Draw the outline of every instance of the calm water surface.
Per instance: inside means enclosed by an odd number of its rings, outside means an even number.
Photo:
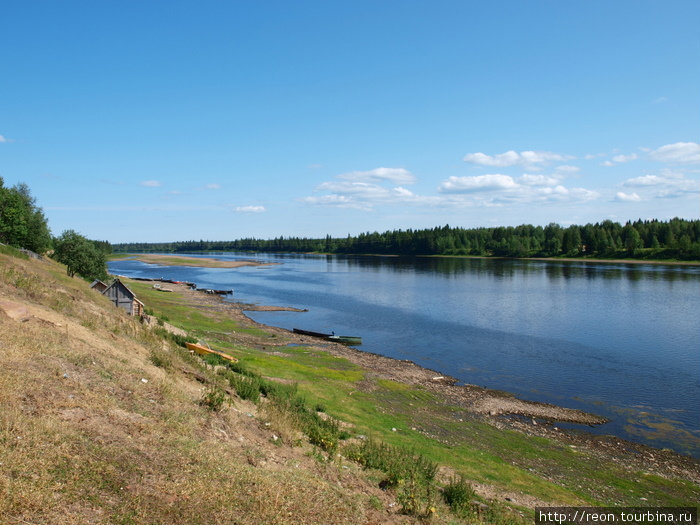
[[[168,267],[123,260],[109,263],[110,272],[129,276],[162,277],[196,282],[200,287],[234,288],[236,301],[309,308],[309,312],[253,312],[248,315],[260,322],[289,329],[294,327],[337,334],[362,336],[364,350],[414,362],[469,383],[512,392],[525,399],[548,402],[601,414],[613,420],[593,431],[612,434],[660,447],[668,447],[700,458],[700,267],[467,259],[353,257],[256,254],[258,261],[281,263],[273,266],[221,269]],[[215,256],[224,259],[251,258],[247,255],[226,253]]]

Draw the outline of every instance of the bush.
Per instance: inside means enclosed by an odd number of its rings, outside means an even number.
[[[210,386],[204,393],[201,400],[200,399],[200,404],[204,406],[213,411],[218,411],[222,409],[224,403],[227,399],[226,393],[220,388],[216,386]]]
[[[337,450],[339,442],[339,425],[337,421],[331,418],[324,419],[320,417],[315,413],[306,410],[302,415],[302,424],[304,433],[308,436],[311,443],[319,447],[330,455],[334,455]]]
[[[428,483],[433,483],[437,470],[437,464],[412,450],[401,447],[397,447],[377,442],[372,439],[368,439],[361,444],[348,447],[346,454],[348,458],[361,464],[366,468],[373,468],[387,473],[386,483],[391,486],[396,486],[400,480],[406,480],[414,475]]]
[[[256,377],[249,377],[238,374],[229,373],[227,377],[230,385],[241,399],[253,401],[254,403],[258,403],[260,396],[260,379]]]
[[[398,488],[397,498],[402,506],[402,511],[408,514],[417,516],[421,515],[428,516],[434,511],[434,481],[438,465],[412,450],[376,442],[370,438],[361,444],[350,446],[345,449],[346,457],[361,464],[366,468],[373,468],[384,472],[387,476],[381,485]]]
[[[471,507],[471,502],[475,496],[475,492],[469,483],[465,480],[463,476],[459,476],[459,478],[455,476],[443,490],[443,497],[445,502],[451,509],[454,513],[461,517],[465,517],[470,513]]]
[[[249,371],[242,362],[239,361],[235,362],[228,362],[227,365],[230,370],[236,373],[246,376],[258,376],[253,372]]]

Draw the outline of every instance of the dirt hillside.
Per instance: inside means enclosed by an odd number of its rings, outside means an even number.
[[[223,410],[213,411],[200,403],[210,383],[216,382],[216,373],[199,360],[119,310],[81,280],[68,278],[63,267],[50,261],[28,261],[0,254],[0,495],[0,524],[174,523],[411,523],[415,519],[399,515],[394,501],[353,464],[334,465],[318,460],[308,443],[293,447],[280,446],[267,418],[254,404],[237,398]]]

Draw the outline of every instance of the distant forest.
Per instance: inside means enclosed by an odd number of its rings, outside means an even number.
[[[700,260],[700,220],[687,220],[675,218],[669,221],[656,220],[628,222],[624,225],[611,221],[565,227],[553,223],[546,226],[523,225],[515,227],[476,228],[469,229],[446,226],[419,230],[395,230],[382,233],[365,233],[344,238],[316,238],[282,237],[266,240],[249,238],[232,241],[189,241],[165,243],[126,243],[113,245],[114,252],[170,252],[174,253],[212,251],[295,252],[299,253],[310,252],[342,254],[425,255],[517,257],[587,257]]]

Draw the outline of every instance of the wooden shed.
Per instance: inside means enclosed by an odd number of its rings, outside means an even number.
[[[102,293],[106,296],[117,306],[125,310],[128,314],[133,315],[140,316],[144,314],[144,306],[142,302],[138,300],[132,291],[118,279],[115,279]]]
[[[108,288],[108,285],[103,282],[100,280],[96,280],[91,283],[90,288],[102,293]]]

